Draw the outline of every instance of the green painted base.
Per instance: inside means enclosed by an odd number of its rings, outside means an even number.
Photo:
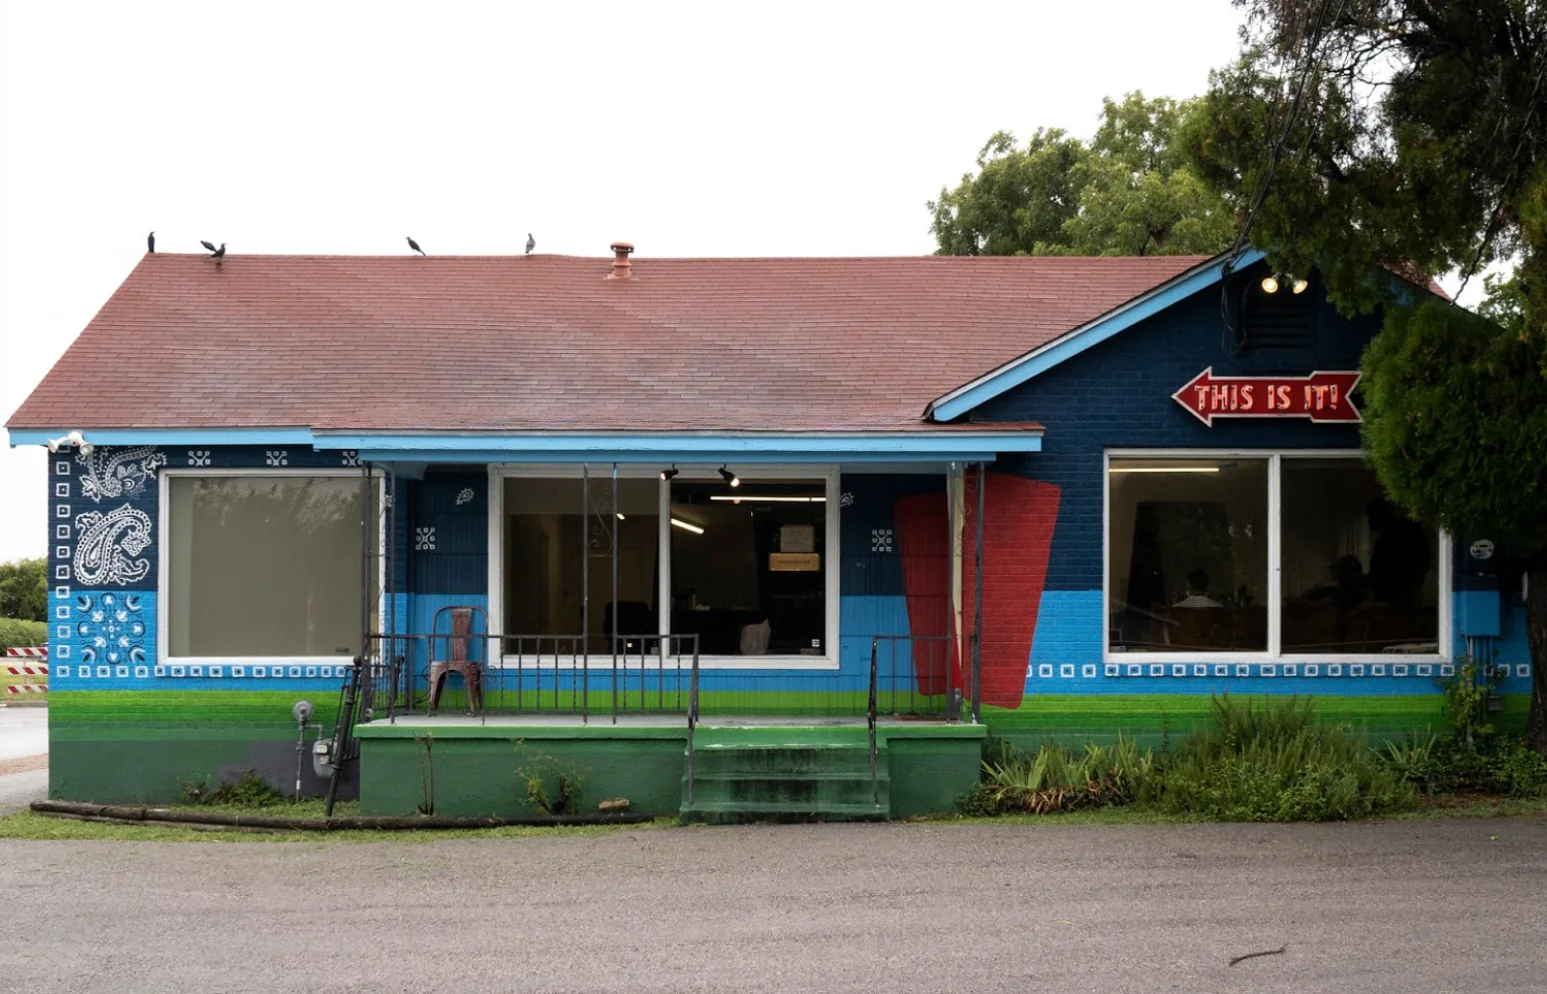
[[[398,724],[361,727],[361,812],[370,815],[410,815],[432,804],[437,815],[513,815],[530,813],[520,770],[545,772],[551,789],[558,773],[583,777],[580,810],[591,811],[603,798],[626,797],[634,810],[666,816],[678,815],[683,799],[687,737],[686,727],[450,725],[439,728]],[[952,809],[956,798],[978,778],[983,726],[921,724],[879,729],[879,755],[884,757],[891,817],[903,817]],[[868,740],[863,727],[702,727],[699,734],[725,745],[837,748],[850,761],[864,749],[866,789],[868,793]],[[828,798],[836,804],[850,803],[849,784],[831,788],[845,796]],[[701,771],[714,772],[714,759],[702,759]],[[704,802],[731,800],[730,787],[719,797]]]
[[[180,800],[187,784],[214,782],[222,769],[270,768],[292,771],[297,730],[290,708],[301,695],[294,692],[208,691],[72,691],[55,695],[49,704],[49,793],[51,798],[102,803],[165,803]],[[337,693],[314,698],[314,724],[331,730],[337,706]],[[294,773],[270,779],[288,790]]]

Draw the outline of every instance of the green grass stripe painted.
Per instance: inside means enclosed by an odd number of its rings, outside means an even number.
[[[1208,718],[1214,700],[1208,695],[1029,695],[1019,709],[984,708],[984,722],[994,728],[1044,728],[1105,726],[1159,729],[1165,726],[1190,726]],[[1436,695],[1392,696],[1324,696],[1308,697],[1324,721],[1398,721],[1420,725],[1440,722],[1442,699]],[[1263,701],[1269,699],[1266,695],[1238,695],[1231,698],[1240,701]]]
[[[49,705],[50,727],[56,729],[82,724],[152,724],[160,726],[203,725],[281,725],[295,729],[291,709],[295,701],[304,698],[314,705],[314,721],[331,725],[338,706],[337,691],[316,695],[293,691],[158,691],[76,691],[55,697]]]
[[[509,740],[532,739],[667,739],[686,740],[686,723],[658,726],[613,726],[609,724],[571,725],[536,724],[530,725],[510,724],[503,720],[494,725],[441,725],[429,719],[410,724],[373,723],[356,727],[355,735],[361,739],[415,739],[425,737],[435,739],[494,739]]]

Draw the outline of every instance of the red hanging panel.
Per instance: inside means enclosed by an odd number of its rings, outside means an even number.
[[[984,704],[1017,709],[1023,701],[1042,592],[1044,588],[1061,493],[1056,485],[993,472],[987,475],[984,516],[984,536],[981,695]],[[969,473],[965,505],[966,516],[963,539],[963,625],[970,627],[974,602],[977,499],[975,473]]]
[[[893,506],[893,517],[901,563],[910,634],[916,637],[940,637],[929,641],[916,641],[912,647],[913,670],[920,692],[927,695],[943,694],[949,686],[960,686],[946,638],[952,631],[950,598],[951,584],[947,505],[944,491],[909,496],[898,499]]]

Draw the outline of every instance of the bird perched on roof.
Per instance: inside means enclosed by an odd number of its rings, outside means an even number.
[[[155,234],[152,230],[147,237],[147,246],[149,254],[155,254]]]
[[[412,251],[416,252],[422,256],[426,255],[426,254],[415,240],[409,235],[406,240],[408,245]]]
[[[529,233],[525,248],[525,251],[527,255],[531,254],[535,248],[536,243],[534,237]]]
[[[222,243],[217,249],[211,242],[201,240],[201,244],[211,253],[211,258],[218,259],[222,259],[226,251],[226,244]]]

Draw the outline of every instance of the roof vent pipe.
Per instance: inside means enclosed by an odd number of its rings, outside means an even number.
[[[611,246],[615,254],[613,268],[607,279],[614,279],[625,280],[631,278],[631,266],[629,257],[634,249],[633,244],[623,241],[615,241]]]

